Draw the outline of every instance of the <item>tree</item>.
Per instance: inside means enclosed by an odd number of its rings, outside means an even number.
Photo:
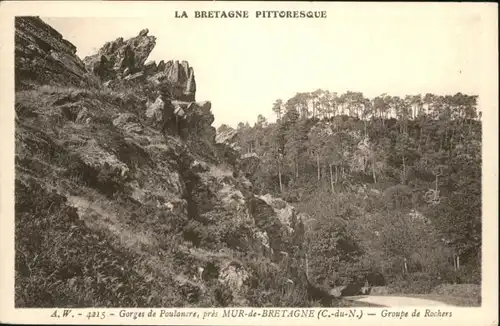
[[[272,110],[277,116],[277,120],[280,120],[282,116],[283,112],[283,102],[281,99],[277,99],[273,104]]]
[[[226,124],[221,124],[217,129],[217,133],[222,133],[233,130],[233,128]]]
[[[407,176],[408,168],[418,157],[414,140],[406,134],[397,134],[395,141],[394,152],[395,162],[399,162],[402,170],[401,173],[401,184],[406,184],[407,180]]]
[[[300,172],[300,162],[307,152],[307,137],[308,127],[307,122],[303,120],[300,120],[295,123],[293,127],[289,129],[286,135],[287,141],[285,145],[285,151],[284,155],[285,159],[293,168],[295,180],[298,180]]]
[[[355,263],[357,259],[362,254],[362,250],[347,230],[345,224],[337,219],[329,217],[329,219],[322,219],[318,226],[311,231],[308,238],[308,251],[310,259],[310,264],[313,268],[313,272],[317,282],[330,285],[346,285],[352,282],[354,275],[346,266]]]
[[[267,126],[267,119],[261,114],[259,114],[257,118],[257,120],[254,127],[258,128],[262,128],[261,129]]]
[[[351,136],[341,131],[332,134],[327,137],[325,141],[325,158],[328,163],[330,175],[330,183],[332,194],[335,190],[334,184],[338,184],[339,173],[343,179],[344,175],[344,167],[348,160],[349,153],[347,150],[350,146],[352,141]],[[333,168],[335,171],[335,180],[333,177]]]
[[[254,148],[263,159],[260,169],[260,176],[267,176],[267,188],[261,181],[259,189],[271,189],[279,194],[283,192],[291,180],[296,182],[291,190],[301,194],[298,205],[306,207],[306,211],[316,217],[321,215],[345,218],[350,234],[356,235],[355,228],[363,235],[352,239],[363,244],[363,261],[353,261],[346,265],[355,270],[374,262],[386,261],[394,265],[396,274],[423,271],[429,275],[440,270],[441,276],[446,275],[453,255],[456,269],[473,266],[479,274],[480,264],[473,259],[479,259],[481,244],[481,131],[480,113],[477,109],[477,97],[459,93],[452,95],[421,95],[391,96],[385,93],[370,99],[365,98],[362,93],[349,91],[341,95],[325,90],[317,89],[312,92],[299,92],[285,102],[277,101],[273,104],[273,111],[280,117],[275,124],[269,124],[260,116],[252,128],[243,123],[238,127],[242,130],[241,146],[246,150]],[[432,220],[429,226],[408,218],[409,213],[418,216],[417,211]],[[384,197],[392,191],[395,206],[388,209]],[[369,224],[371,228],[361,229],[361,224]],[[338,212],[341,203],[346,203],[342,212]],[[328,222],[322,219],[320,226],[327,226]],[[316,198],[325,198],[321,203],[316,203]],[[309,200],[320,206],[313,208]],[[364,219],[352,219],[360,214]],[[379,235],[373,235],[373,229],[378,230]],[[329,187],[322,188],[324,180]],[[327,260],[324,255],[317,260]],[[440,265],[443,260],[448,267]]]
[[[324,150],[326,134],[320,126],[316,127],[313,127],[308,136],[309,141],[308,148],[311,156],[315,158],[317,169],[317,178],[319,184],[321,180],[321,169],[322,151]]]

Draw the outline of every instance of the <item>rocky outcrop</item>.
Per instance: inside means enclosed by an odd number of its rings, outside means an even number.
[[[98,82],[88,74],[84,64],[76,55],[76,47],[71,43],[63,38],[61,34],[51,27],[43,22],[39,17],[15,17],[15,73],[16,87],[25,87],[29,83],[84,86]]]
[[[252,194],[252,183],[236,168],[239,157],[217,142],[210,102],[194,102],[195,85],[193,69],[185,62],[145,62],[156,41],[146,29],[130,40],[118,39],[105,45],[97,54],[86,59],[87,68],[104,84],[97,83],[92,89],[77,86],[86,80],[87,70],[75,54],[75,49],[56,32],[36,17],[16,20],[16,70],[22,83],[32,82],[32,89],[16,91],[16,185],[16,205],[22,205],[18,219],[28,224],[29,233],[20,228],[20,246],[30,262],[37,255],[43,255],[44,264],[34,268],[33,273],[41,277],[66,268],[65,264],[74,264],[79,273],[60,280],[61,287],[54,290],[57,295],[68,297],[66,304],[120,306],[126,305],[163,306],[238,305],[249,305],[256,274],[266,272],[254,264],[264,259],[277,268],[284,259],[293,260],[292,249],[302,243],[303,226],[287,203],[267,196],[264,200]],[[108,268],[95,263],[93,253],[95,242],[121,258],[112,279],[106,280]],[[78,222],[78,230],[101,237],[82,252],[78,243],[66,243],[74,226]],[[131,304],[130,291],[122,294],[117,276],[140,281],[134,294],[138,299]],[[55,194],[62,199],[55,214],[44,201],[48,194]],[[280,285],[289,277],[285,266],[279,280],[268,290],[282,293]],[[50,237],[61,225],[51,222],[53,217],[65,221],[63,237]],[[46,255],[52,247],[65,252],[65,260],[55,259]],[[44,303],[41,298],[25,298],[15,301],[30,306]],[[32,216],[39,216],[44,224],[44,237],[40,237]],[[98,284],[84,285],[98,273],[107,281]],[[53,61],[50,50],[65,54],[62,61]],[[30,274],[23,274],[21,284],[33,284]],[[35,76],[41,67],[50,68],[45,76]],[[31,242],[36,232],[40,246],[33,247]],[[89,301],[81,302],[81,292],[88,292]],[[71,223],[65,220],[65,211],[72,212]],[[49,296],[46,290],[37,288],[42,296]],[[59,83],[57,87],[46,87],[50,82]],[[74,294],[60,289],[75,288]],[[159,282],[157,287],[150,284],[153,280]]]
[[[179,63],[179,61],[174,61],[170,60],[165,65],[165,69],[163,72],[166,76],[168,81],[173,85],[173,97],[177,99],[188,101],[194,101],[194,96],[196,92],[196,85],[194,73],[194,69],[190,67],[187,61],[183,61]]]
[[[216,133],[215,129],[212,125],[214,117],[211,111],[211,104],[209,101],[201,102],[195,102],[173,101],[160,94],[154,102],[147,102],[145,114],[152,126],[162,131],[165,135],[178,136],[192,145],[192,149],[209,159],[215,161],[220,161],[219,155],[215,145],[215,137]]]
[[[256,197],[248,199],[248,209],[250,216],[252,216],[258,228],[265,231],[269,239],[269,246],[272,251],[272,258],[275,260],[281,260],[283,254],[288,252],[291,249],[292,237],[294,230],[283,224],[277,217],[275,210],[263,200]]]
[[[216,142],[219,143],[225,144],[232,147],[236,146],[237,139],[238,133],[237,131],[231,128],[226,130],[222,132],[217,133],[216,138]]]
[[[136,73],[144,69],[144,64],[152,51],[156,44],[156,37],[152,36],[148,36],[148,30],[144,29],[136,36],[125,41],[120,37],[113,41],[107,43],[95,54],[91,56],[85,57],[83,61],[88,70],[100,77],[102,81],[106,81],[120,77],[125,77]]]
[[[190,102],[195,101],[196,85],[194,70],[187,61],[170,60],[166,62],[160,61],[157,65],[155,61],[146,61],[156,44],[156,37],[148,35],[149,29],[143,29],[138,35],[127,40],[120,37],[113,41],[105,43],[103,47],[95,54],[84,58],[83,61],[88,71],[90,71],[109,87],[116,87],[125,84],[141,83],[148,82],[168,94],[168,98],[181,101]]]
[[[202,137],[212,144],[215,144],[216,129],[211,125],[214,121],[214,117],[211,111],[211,102],[206,101],[204,102],[200,102],[190,103],[187,107],[185,111],[186,112],[185,117],[187,130],[187,134]]]

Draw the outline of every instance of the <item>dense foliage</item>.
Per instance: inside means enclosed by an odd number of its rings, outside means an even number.
[[[262,163],[251,177],[256,188],[262,192],[271,192],[282,196],[286,199],[298,201],[297,206],[314,219],[309,246],[311,269],[317,281],[337,285],[352,282],[362,273],[382,273],[392,286],[424,292],[439,283],[480,283],[481,221],[481,115],[477,108],[477,97],[460,93],[443,96],[431,94],[401,97],[383,94],[370,100],[358,92],[349,92],[340,95],[329,91],[317,90],[310,93],[299,93],[286,101],[277,100],[271,108],[277,116],[276,123],[268,123],[261,114],[252,128],[248,123],[238,123],[238,145],[244,153],[256,153]],[[218,131],[222,132],[231,128],[223,124]]]

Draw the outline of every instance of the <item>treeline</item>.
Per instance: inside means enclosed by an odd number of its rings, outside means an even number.
[[[253,127],[246,123],[238,124],[238,144],[244,153],[255,153],[261,160],[260,169],[251,177],[255,186],[263,192],[273,192],[292,200],[297,200],[319,223],[323,230],[334,221],[350,220],[347,228],[334,222],[330,233],[338,234],[339,230],[353,231],[347,237],[358,244],[365,243],[365,250],[357,249],[357,264],[379,241],[378,261],[382,260],[381,252],[385,250],[385,261],[391,261],[398,266],[396,274],[422,270],[425,259],[415,260],[409,238],[435,243],[437,247],[428,250],[445,249],[449,251],[445,266],[452,266],[452,272],[462,272],[462,280],[454,278],[460,282],[480,281],[481,216],[481,115],[477,107],[477,97],[459,93],[452,95],[440,96],[431,94],[400,97],[383,94],[370,100],[358,92],[336,93],[322,90],[306,93],[298,93],[287,101],[277,100],[271,108],[277,117],[276,123],[268,123],[261,114]],[[411,222],[401,222],[416,211],[432,222],[432,228],[412,226],[405,238],[389,234],[381,245],[381,235],[367,241],[373,231],[365,230],[368,234],[362,235],[359,224],[377,220],[399,234],[405,233],[400,229],[394,229],[395,224],[409,229]],[[436,266],[428,266],[436,276],[451,273],[446,269],[434,270]],[[328,277],[338,262],[323,271],[323,279]],[[367,259],[372,267],[375,252]],[[230,127],[223,125],[217,131],[222,132]],[[362,220],[355,221],[355,214]],[[465,273],[463,266],[470,268]]]

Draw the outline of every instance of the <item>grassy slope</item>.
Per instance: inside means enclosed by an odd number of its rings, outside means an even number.
[[[154,216],[150,216],[147,223],[138,223],[137,216],[144,217],[146,212],[141,212],[141,207],[118,195],[110,196],[111,189],[118,184],[85,168],[78,153],[85,150],[88,139],[104,142],[113,140],[124,141],[124,135],[110,124],[111,115],[122,107],[112,103],[120,97],[104,93],[90,93],[78,89],[43,87],[33,90],[16,93],[16,112],[20,120],[16,122],[16,268],[16,306],[161,306],[184,305],[187,301],[187,296],[180,293],[173,274],[177,271],[171,267],[174,256],[171,243],[179,239],[165,237]],[[88,125],[77,124],[70,121],[62,121],[58,109],[53,103],[69,96],[77,97],[82,93],[96,121]],[[73,209],[74,204],[80,205],[80,212]],[[74,202],[68,203],[65,197],[71,198]]]
[[[62,87],[42,86],[16,93],[16,247],[16,307],[50,307],[54,306],[77,307],[117,307],[228,306],[244,302],[252,306],[314,306],[318,303],[309,301],[302,285],[290,286],[285,282],[288,276],[285,267],[279,267],[251,248],[238,249],[239,243],[249,231],[231,211],[214,208],[203,223],[190,219],[189,212],[169,212],[164,208],[159,209],[157,198],[179,199],[182,191],[176,188],[176,177],[186,153],[186,147],[173,138],[165,139],[144,120],[144,103],[131,92],[118,93],[105,90],[86,90]],[[237,302],[229,290],[214,279],[204,281],[196,280],[197,268],[210,262],[242,260],[252,272],[247,297]],[[112,123],[118,115],[132,112],[143,126],[143,134],[133,134]],[[201,248],[194,248],[183,236],[185,222],[198,234]],[[123,162],[131,169],[124,175],[105,165],[93,167],[93,163],[103,161],[118,166]],[[142,203],[135,199],[144,188],[149,192]],[[128,176],[142,184],[131,190]],[[194,200],[210,204],[200,191]],[[221,178],[215,168],[214,181]]]

